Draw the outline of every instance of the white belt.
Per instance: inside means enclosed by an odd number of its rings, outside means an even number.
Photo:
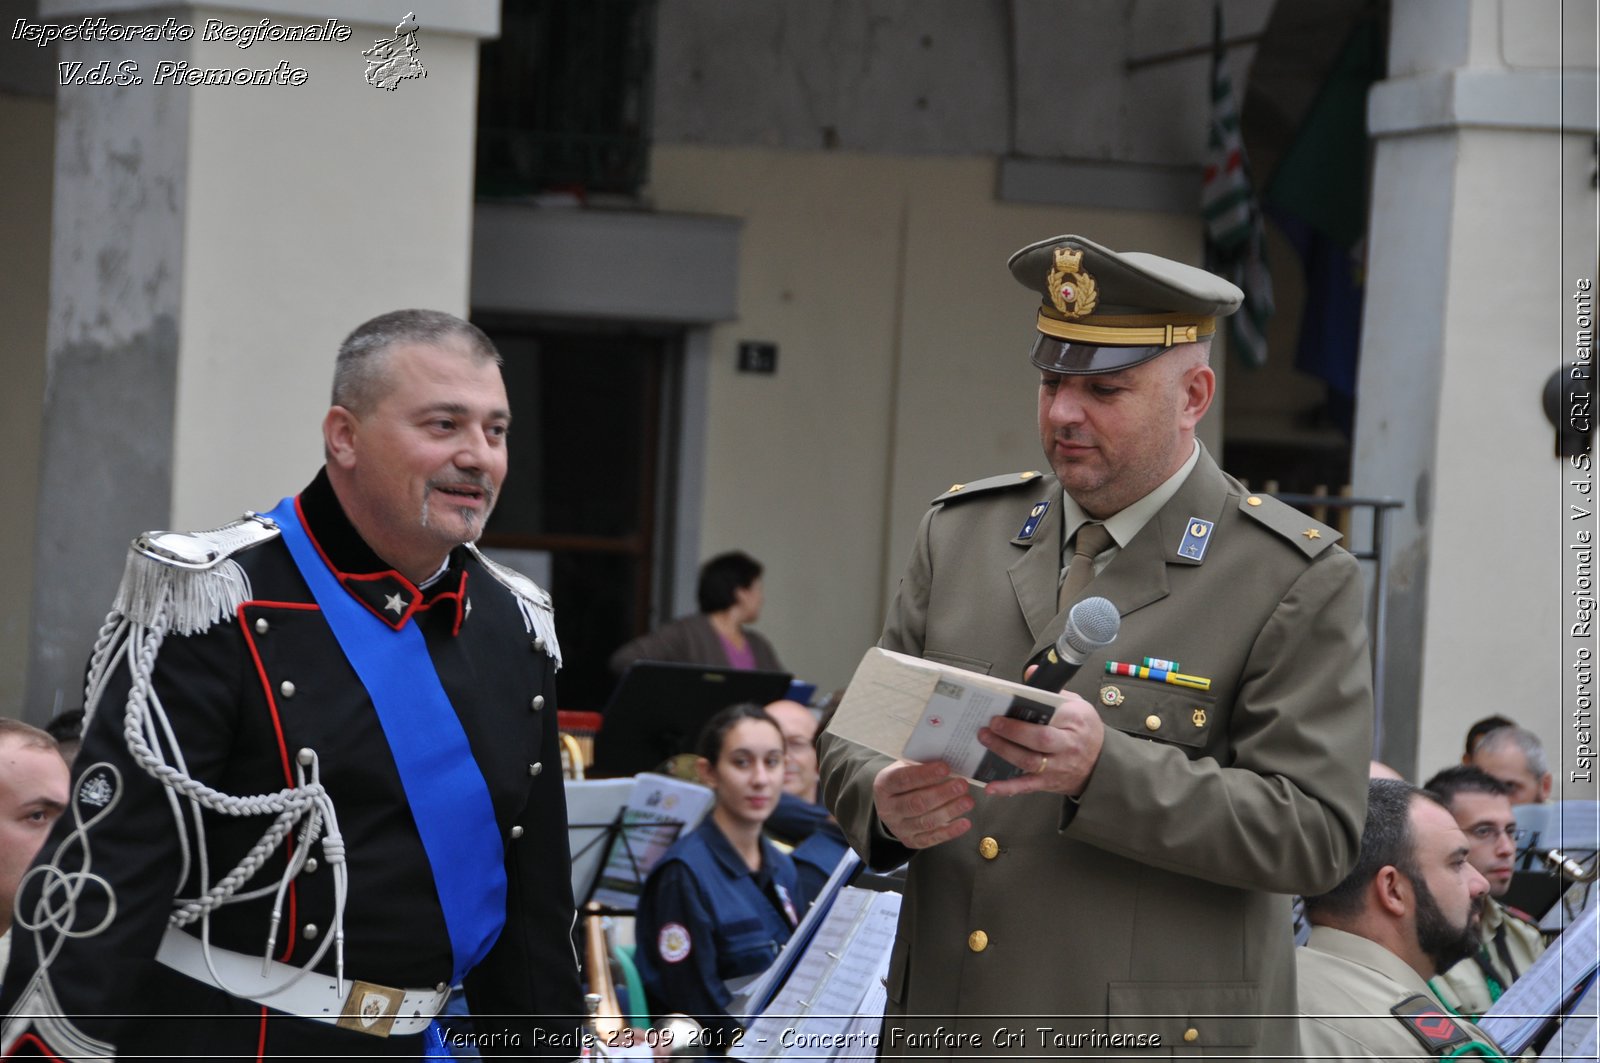
[[[347,979],[348,991],[341,994],[335,978],[273,961],[263,971],[263,959],[212,946],[207,950],[197,938],[170,926],[165,933],[156,957],[158,962],[184,975],[234,995],[292,1015],[378,1036],[415,1034],[424,1031],[443,1007],[450,993],[447,984],[433,989],[404,990]]]

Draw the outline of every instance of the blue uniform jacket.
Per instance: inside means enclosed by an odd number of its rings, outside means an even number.
[[[752,873],[710,817],[671,847],[649,876],[637,913],[637,960],[653,1013],[683,1012],[710,1028],[728,1027],[727,1006],[732,996],[726,982],[757,975],[771,963],[794,930],[801,901],[798,874],[791,858],[762,838],[762,869]]]

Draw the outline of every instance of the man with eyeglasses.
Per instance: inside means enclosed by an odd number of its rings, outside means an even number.
[[[1462,765],[1443,770],[1427,782],[1426,789],[1437,796],[1453,814],[1469,842],[1468,860],[1489,882],[1489,896],[1478,930],[1479,944],[1477,952],[1435,977],[1430,984],[1442,1001],[1462,1015],[1477,1020],[1540,955],[1546,945],[1542,934],[1529,916],[1496,900],[1507,893],[1512,880],[1518,836],[1510,798],[1510,787],[1477,767]]]

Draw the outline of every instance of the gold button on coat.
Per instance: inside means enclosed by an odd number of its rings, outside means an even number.
[[[970,950],[974,952],[982,952],[987,948],[989,939],[987,934],[981,930],[975,930],[968,936],[968,945]]]
[[[1194,1028],[1187,1028],[1183,1034],[1183,1041],[1191,1043],[1197,1040],[1199,1036],[1198,1030]]]
[[[1161,720],[1159,716],[1153,714],[1146,717],[1145,721],[1145,725],[1148,730],[1153,731],[1159,730],[1161,726]]]
[[[980,842],[978,848],[979,853],[985,860],[993,860],[999,855],[1000,849],[997,841],[992,837],[984,837]]]

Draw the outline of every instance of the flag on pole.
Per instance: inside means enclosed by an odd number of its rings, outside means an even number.
[[[1260,208],[1252,192],[1246,155],[1240,129],[1240,109],[1226,61],[1221,5],[1214,8],[1214,47],[1212,73],[1212,107],[1207,164],[1204,171],[1201,202],[1205,225],[1208,265],[1238,285],[1246,297],[1240,311],[1227,319],[1231,344],[1245,364],[1258,368],[1267,361],[1266,324],[1274,311],[1272,285],[1265,257],[1264,230]]]

